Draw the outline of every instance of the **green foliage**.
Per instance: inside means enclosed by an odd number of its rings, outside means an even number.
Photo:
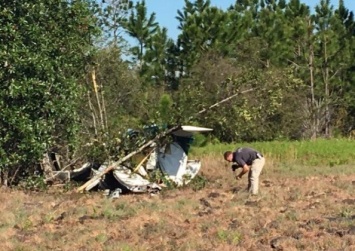
[[[169,84],[167,76],[167,68],[169,65],[169,57],[168,52],[169,48],[173,47],[175,45],[171,39],[168,39],[167,31],[166,27],[162,29],[158,28],[155,34],[151,38],[149,45],[144,55],[144,60],[143,58],[144,63],[140,72],[140,74],[143,78],[144,83],[151,83],[151,85],[168,87]]]
[[[4,171],[12,172],[16,168],[25,168],[36,163],[44,151],[50,147],[73,143],[77,129],[78,117],[76,111],[78,99],[80,92],[76,79],[82,73],[91,53],[91,39],[97,33],[92,5],[89,1],[82,1],[66,2],[54,0],[50,1],[13,1],[0,3],[0,24],[3,28],[0,37],[0,60],[2,64],[2,69],[0,73],[0,81],[2,85],[0,92],[0,130],[0,168]]]
[[[177,188],[177,186],[174,182],[170,180],[164,175],[160,169],[156,169],[151,173],[149,174],[150,180],[151,181],[159,184],[162,183],[164,184],[166,188],[164,189],[168,190],[172,189]]]
[[[167,123],[171,122],[171,119],[173,111],[172,108],[173,102],[169,94],[163,94],[160,99],[159,108],[159,116],[162,122]]]
[[[140,82],[132,72],[130,72],[128,64],[123,61],[120,57],[122,52],[117,45],[112,45],[97,51],[93,59],[95,64],[92,69],[96,74],[97,94],[95,91],[92,75],[88,74],[85,86],[86,95],[81,97],[81,132],[80,143],[83,147],[78,152],[88,160],[101,163],[104,161],[121,157],[123,149],[122,145],[127,146],[126,137],[126,133],[129,128],[137,128],[141,125],[140,121],[147,111],[146,99]]]
[[[354,214],[353,215],[354,211],[352,209],[343,207],[340,213],[340,217],[350,219],[352,218]]]
[[[227,13],[215,7],[210,6],[210,1],[201,0],[193,2],[185,1],[186,6],[183,9],[183,11],[178,11],[178,16],[176,17],[180,23],[179,28],[182,32],[178,37],[178,46],[181,48],[179,61],[183,66],[183,71],[189,71],[193,64],[197,62],[202,54],[212,48],[217,48],[224,52],[229,50],[229,46],[228,45],[231,40],[237,38],[236,30],[229,26],[239,20],[228,19]]]
[[[103,217],[111,221],[113,220],[122,219],[126,219],[135,216],[137,213],[135,209],[125,203],[115,204],[111,202],[113,201],[107,200],[106,199],[103,205],[102,211],[100,212]]]
[[[197,175],[188,183],[188,187],[191,187],[194,191],[198,191],[201,190],[206,187],[206,186],[208,182],[207,178],[206,178],[202,175]]]
[[[126,30],[131,37],[136,39],[138,43],[138,46],[132,47],[132,53],[137,61],[138,65],[138,69],[141,69],[143,62],[143,57],[145,49],[149,46],[151,37],[158,29],[158,25],[155,21],[155,13],[153,13],[148,16],[145,0],[137,2],[134,7],[131,11],[130,15],[127,21],[122,24]]]
[[[94,141],[92,145],[85,147],[84,148],[86,153],[86,157],[89,162],[98,163],[103,163],[108,160],[110,159],[109,153],[108,153],[106,145],[98,141]]]
[[[242,239],[242,237],[241,233],[236,231],[230,230],[225,230],[221,229],[217,231],[217,237],[220,241],[233,245],[238,245]]]
[[[295,115],[294,108],[302,99],[294,99],[295,96],[302,97],[304,90],[304,85],[302,81],[294,76],[291,70],[287,70],[281,71],[276,68],[272,68],[265,70],[259,70],[251,69],[246,66],[237,65],[231,60],[227,60],[214,54],[210,54],[202,58],[201,62],[192,69],[194,73],[192,77],[181,82],[181,88],[186,90],[178,96],[180,108],[182,108],[179,115],[186,118],[193,117],[199,124],[213,128],[215,137],[223,141],[234,141],[238,140],[251,141],[258,139],[261,140],[268,140],[283,137],[299,137],[302,132],[299,130],[299,123],[303,119],[301,111]],[[196,117],[195,114],[199,111],[244,90],[252,90],[246,93],[241,94],[225,104],[216,107],[208,111],[204,114]],[[291,128],[289,121],[290,116],[294,119],[294,123]]]
[[[39,191],[44,191],[47,189],[47,185],[44,180],[44,177],[39,175],[26,175],[23,180],[20,184],[20,187],[24,189],[24,190]]]
[[[193,138],[193,141],[192,146],[197,147],[202,147],[208,144],[208,141],[209,143],[211,139],[207,136],[202,133],[196,133]]]
[[[102,1],[102,6],[98,10],[97,18],[98,18],[103,33],[103,37],[100,39],[101,43],[105,46],[115,46],[119,45],[123,47],[123,38],[121,34],[123,29],[123,25],[127,20],[127,16],[133,7],[133,2],[129,0],[110,0],[108,1]]]

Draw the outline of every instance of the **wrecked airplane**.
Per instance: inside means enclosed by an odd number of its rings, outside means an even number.
[[[49,160],[42,162],[47,164],[42,167],[47,175],[47,181],[51,182],[54,180],[87,182],[77,191],[88,191],[93,189],[109,191],[108,194],[118,197],[120,193],[125,193],[129,192],[136,193],[145,193],[143,192],[158,193],[165,184],[163,180],[168,182],[176,186],[182,186],[190,182],[198,173],[201,167],[201,161],[188,159],[189,149],[193,140],[194,133],[208,132],[213,130],[209,128],[191,126],[176,126],[160,137],[158,136],[121,160],[116,162],[99,164],[86,163],[79,168],[71,170],[59,170],[54,168],[48,164]],[[132,165],[132,156],[138,153],[143,153],[138,164]],[[161,139],[170,136],[171,140],[161,145]]]

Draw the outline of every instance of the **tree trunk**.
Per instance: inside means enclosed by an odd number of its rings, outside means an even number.
[[[327,45],[327,41],[325,36],[324,38],[324,61],[325,67],[323,75],[325,87],[325,125],[324,123],[325,129],[325,137],[329,138],[330,136],[331,138],[330,121],[330,117],[329,98],[329,68],[328,64]]]
[[[309,64],[310,82],[311,102],[310,107],[311,113],[310,111],[311,117],[311,138],[313,139],[317,138],[318,125],[317,120],[318,115],[317,114],[316,107],[315,94],[314,87],[315,89],[314,82],[314,49],[312,41],[312,33],[313,31],[312,26],[311,19],[309,19],[309,28],[308,32],[309,46]]]
[[[7,187],[8,185],[8,172],[4,170],[0,171],[0,185],[3,186]]]
[[[95,132],[95,136],[99,135],[98,134],[98,131],[97,126],[95,113],[93,105],[91,101],[90,93],[88,90],[87,94],[89,106],[91,113],[93,121],[94,130]]]

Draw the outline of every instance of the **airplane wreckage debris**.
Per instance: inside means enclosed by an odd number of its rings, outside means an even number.
[[[86,163],[79,168],[72,170],[66,170],[67,167],[60,169],[58,156],[45,154],[42,163],[42,168],[46,176],[46,182],[50,183],[56,180],[64,182],[73,181],[80,181],[85,183],[77,189],[77,192],[89,191],[93,189],[105,190],[105,195],[115,199],[122,193],[143,193],[147,192],[153,194],[158,193],[165,184],[159,182],[159,184],[151,181],[151,175],[160,175],[161,180],[165,180],[177,186],[182,186],[189,183],[198,173],[201,167],[201,160],[188,160],[188,150],[192,142],[194,133],[201,132],[208,132],[214,130],[210,128],[184,125],[183,126],[177,125],[159,134],[153,139],[147,142],[134,151],[115,162],[99,164],[91,163]],[[241,94],[255,90],[249,89],[233,95],[198,112],[196,115],[199,115]],[[132,156],[142,152],[144,156],[136,166],[132,166]],[[173,139],[168,143],[160,144],[160,141],[169,136]]]
[[[86,163],[78,169],[56,171],[55,168],[49,166],[49,156],[46,155],[43,162],[47,166],[46,170],[50,169],[50,172],[46,171],[48,177],[45,181],[50,182],[54,180],[67,181],[76,181],[87,182],[78,188],[78,192],[87,191],[94,189],[105,190],[105,193],[111,197],[119,197],[119,194],[129,192],[138,193],[142,193],[146,192],[154,194],[159,192],[164,184],[160,183],[151,182],[151,176],[154,175],[166,180],[177,186],[182,186],[190,182],[198,173],[201,167],[201,160],[188,160],[188,150],[192,141],[194,132],[208,132],[213,130],[209,128],[190,126],[178,126],[171,129],[145,144],[137,150],[118,161],[110,163],[104,163],[100,165],[91,163]],[[137,154],[142,151],[144,157],[140,161],[138,165],[134,166],[130,160],[133,155]],[[169,136],[173,139],[168,143],[161,145],[157,142]]]

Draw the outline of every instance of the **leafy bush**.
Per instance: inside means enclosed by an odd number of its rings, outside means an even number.
[[[206,187],[206,186],[208,182],[207,178],[201,175],[196,175],[190,182],[188,185],[190,187],[195,191],[197,191],[201,190]]]
[[[88,1],[63,1],[59,3],[55,0],[37,1],[23,0],[25,1],[1,1],[0,6],[0,24],[2,28],[0,35],[0,61],[3,65],[0,74],[0,81],[2,85],[0,92],[0,171],[8,174],[4,176],[13,175],[35,165],[45,151],[54,146],[62,147],[66,145],[70,147],[75,139],[78,128],[77,102],[80,95],[80,89],[77,83],[77,77],[83,73],[90,54],[91,37],[96,34],[95,22],[92,9]]]

